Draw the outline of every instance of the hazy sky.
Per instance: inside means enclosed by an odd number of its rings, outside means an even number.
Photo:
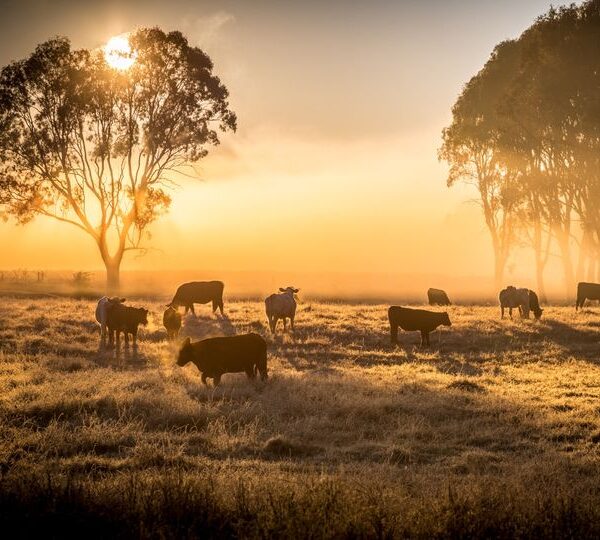
[[[173,210],[153,227],[155,250],[142,258],[125,260],[124,268],[197,268],[250,270],[271,269],[416,272],[429,271],[479,275],[491,273],[491,250],[477,206],[462,202],[475,195],[466,188],[446,188],[446,167],[436,162],[441,130],[450,121],[450,109],[465,82],[482,67],[496,42],[517,36],[551,4],[547,0],[400,1],[254,1],[250,2],[182,0],[131,2],[46,0],[0,1],[0,65],[27,56],[38,43],[54,35],[67,35],[76,47],[102,46],[111,36],[149,25],[179,30],[213,57],[216,72],[230,89],[232,108],[238,113],[239,129],[201,164],[203,182],[186,181],[174,195]],[[90,238],[65,226],[42,219],[24,228],[0,224],[1,267],[72,269],[101,268],[101,263]]]

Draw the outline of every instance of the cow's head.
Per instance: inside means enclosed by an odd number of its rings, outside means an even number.
[[[299,292],[299,291],[300,290],[293,287],[289,286],[285,288],[280,287],[279,290],[280,292],[284,293],[288,293],[294,295]]]
[[[444,312],[442,315],[442,324],[445,326],[452,326],[452,324],[449,318],[449,316],[447,312]]]
[[[533,310],[535,319],[540,319],[544,310],[542,308],[538,308]]]
[[[148,321],[147,316],[149,312],[147,309],[141,308],[137,308],[136,311],[137,316],[136,317],[136,322],[138,322],[138,324],[147,325]]]
[[[110,303],[115,304],[120,304],[125,302],[126,300],[126,298],[116,297],[111,297],[108,299]]]
[[[185,366],[186,364],[194,359],[194,351],[192,346],[190,337],[187,337],[183,343],[179,351],[177,361],[177,365],[181,367]]]

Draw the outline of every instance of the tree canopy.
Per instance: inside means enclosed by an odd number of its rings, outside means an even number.
[[[590,0],[582,4],[550,9],[517,39],[498,44],[483,69],[467,83],[452,110],[452,124],[444,130],[440,158],[450,163],[448,186],[459,181],[473,182],[477,187],[486,222],[491,235],[496,259],[496,284],[501,285],[508,255],[519,240],[530,242],[535,251],[538,286],[543,291],[543,271],[553,245],[557,246],[563,265],[567,290],[572,291],[575,274],[572,259],[573,247],[579,247],[578,276],[582,278],[588,261],[588,275],[594,275],[600,252],[600,0]]]
[[[191,46],[180,32],[166,33],[157,28],[143,28],[128,36],[134,61],[128,70],[113,69],[106,61],[103,50],[73,50],[67,38],[55,38],[39,45],[29,57],[4,67],[0,75],[0,203],[4,217],[12,216],[23,225],[40,215],[66,222],[86,232],[96,243],[107,270],[109,285],[117,288],[120,263],[126,250],[143,249],[149,225],[170,206],[168,189],[189,166],[206,156],[209,148],[219,143],[219,131],[236,130],[236,116],[230,109],[227,89],[213,72],[212,60],[201,49]]]

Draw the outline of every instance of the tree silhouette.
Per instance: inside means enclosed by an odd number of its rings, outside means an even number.
[[[532,24],[518,39],[499,44],[484,67],[465,87],[454,106],[452,124],[443,131],[443,143],[439,156],[450,164],[449,186],[458,180],[475,181],[491,235],[496,257],[496,286],[500,285],[505,256],[518,235],[505,232],[507,222],[512,232],[524,234],[534,248],[538,289],[544,294],[543,274],[552,246],[556,246],[562,262],[567,296],[573,295],[575,278],[583,278],[588,263],[588,280],[598,279],[600,252],[600,0],[589,0],[581,4],[551,9]],[[576,272],[574,268],[573,255],[575,246],[580,246]]]
[[[206,155],[209,147],[219,143],[218,131],[236,130],[236,117],[229,107],[227,89],[214,74],[212,61],[201,49],[191,46],[180,32],[165,33],[156,27],[137,31],[128,37],[135,60],[128,70],[113,69],[107,64],[102,51],[72,50],[68,38],[56,38],[39,45],[29,58],[7,65],[0,74],[0,203],[5,216],[12,216],[21,224],[27,223],[37,216],[47,216],[74,226],[91,236],[98,248],[106,269],[108,290],[118,289],[120,264],[126,251],[145,248],[149,225],[169,207],[171,200],[166,190],[186,169]]]
[[[515,170],[508,166],[500,144],[500,138],[505,128],[505,120],[498,110],[507,90],[511,85],[520,53],[516,42],[506,41],[497,46],[490,59],[479,73],[468,82],[452,110],[453,118],[452,124],[443,130],[443,144],[439,152],[439,158],[447,161],[450,165],[448,187],[459,181],[475,184],[480,196],[479,201],[492,242],[495,257],[494,280],[497,289],[502,284],[505,268],[516,233],[516,224],[519,196],[518,176]]]

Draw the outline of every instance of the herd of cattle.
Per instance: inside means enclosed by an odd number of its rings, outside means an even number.
[[[207,384],[207,378],[212,378],[214,385],[218,385],[223,374],[244,372],[253,380],[259,373],[263,380],[267,378],[267,345],[263,337],[255,333],[204,339],[193,344],[188,336],[179,350],[177,365],[183,366],[190,362],[194,363],[201,373],[202,382]],[[136,346],[138,326],[148,324],[148,310],[125,305],[125,298],[104,296],[99,300],[96,309],[96,318],[101,330],[101,345],[105,347],[107,336],[110,348],[116,344],[119,349],[121,333],[127,345],[131,334],[134,347]],[[186,283],[180,286],[163,314],[163,324],[170,340],[176,340],[182,325],[182,317],[177,308],[184,306],[186,315],[190,310],[195,316],[194,304],[212,303],[213,312],[219,311],[223,316],[223,298],[224,284],[220,281]],[[398,328],[408,331],[419,331],[421,335],[421,346],[429,345],[429,334],[440,326],[452,326],[448,313],[394,306],[387,309],[392,344],[397,344]],[[271,333],[275,334],[278,321],[282,319],[285,332],[288,318],[293,332],[299,288],[287,287],[265,299],[265,309]],[[512,309],[518,309],[522,318],[529,318],[530,311],[539,320],[544,310],[540,308],[538,295],[532,290],[510,286],[498,293],[502,319],[507,308],[512,319]],[[600,284],[582,282],[578,284],[576,310],[582,307],[586,300],[600,300]],[[451,305],[446,291],[431,288],[427,293],[429,305]]]

